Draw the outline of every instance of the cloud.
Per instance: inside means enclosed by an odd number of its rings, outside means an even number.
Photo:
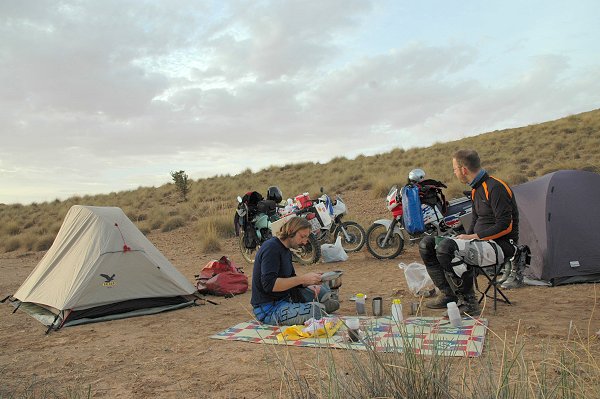
[[[436,35],[436,26],[422,25],[415,36],[395,19],[393,4],[355,0],[318,2],[294,1],[262,1],[199,2],[191,1],[160,2],[114,1],[90,2],[60,1],[0,2],[0,83],[3,88],[0,98],[0,184],[12,193],[25,183],[27,193],[18,198],[30,198],[37,186],[43,199],[51,192],[64,193],[106,192],[169,181],[168,171],[184,169],[194,178],[307,160],[324,161],[342,155],[372,154],[398,147],[424,146],[490,130],[533,123],[595,108],[600,105],[598,57],[552,48],[552,41],[542,50],[531,50],[535,40],[513,30],[505,40],[500,32],[483,32],[472,40],[459,40],[467,35],[454,35],[452,42]],[[402,10],[403,21],[410,19],[410,9]],[[526,20],[518,20],[514,26],[529,26]]]

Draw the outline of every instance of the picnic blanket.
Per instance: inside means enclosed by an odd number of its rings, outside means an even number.
[[[361,339],[357,342],[351,342],[348,338],[347,330],[345,323],[332,337],[320,337],[278,341],[277,335],[287,328],[263,324],[256,321],[243,322],[210,337],[215,339],[244,341],[254,343],[290,345],[300,347],[324,347],[345,349],[364,350],[368,349],[384,352],[402,352],[406,346],[417,353],[429,355],[434,354],[447,356],[476,357],[482,354],[485,335],[487,330],[487,319],[464,318],[462,326],[457,328],[451,326],[448,318],[430,317],[413,317],[406,319],[398,325],[388,317],[368,317],[364,316],[359,318],[361,325]],[[351,317],[339,317],[344,321]]]

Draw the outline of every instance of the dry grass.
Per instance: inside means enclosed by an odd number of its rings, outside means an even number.
[[[190,189],[187,202],[182,202],[174,184],[168,183],[159,187],[141,187],[135,190],[91,196],[76,196],[63,201],[58,200],[25,206],[20,204],[0,205],[0,241],[5,252],[20,250],[38,250],[48,247],[49,235],[56,235],[67,211],[74,204],[121,207],[145,234],[158,229],[168,231],[189,223],[197,223],[200,227],[204,218],[212,218],[217,237],[225,237],[232,233],[231,220],[236,204],[235,197],[253,189],[263,193],[269,185],[278,185],[286,196],[292,197],[304,191],[317,196],[321,185],[330,193],[352,190],[370,190],[372,198],[380,198],[386,195],[391,185],[404,183],[410,170],[417,167],[425,170],[428,176],[445,182],[449,187],[446,193],[448,198],[460,196],[465,187],[453,177],[450,161],[451,153],[460,148],[474,148],[479,152],[486,168],[512,185],[525,182],[559,169],[579,169],[600,173],[600,109],[549,122],[520,128],[497,131],[446,143],[439,143],[427,148],[394,149],[389,152],[372,156],[360,155],[353,160],[340,156],[324,164],[308,162],[281,166],[271,166],[254,174],[250,168],[235,176],[222,175],[190,182]],[[197,228],[198,235],[209,236],[210,231]]]
[[[487,333],[496,337],[494,346],[486,345],[486,355],[478,358],[464,359],[433,355],[429,356],[416,353],[411,337],[403,336],[399,345],[404,348],[402,352],[387,353],[377,352],[367,336],[365,342],[367,349],[365,353],[327,349],[319,349],[314,362],[308,369],[301,370],[294,361],[292,352],[286,349],[273,350],[270,356],[279,375],[281,389],[278,397],[305,398],[396,398],[419,399],[444,398],[448,399],[527,398],[562,399],[568,398],[593,399],[600,397],[600,361],[598,357],[600,343],[589,330],[584,334],[569,328],[569,335],[560,340],[554,339],[541,344],[542,350],[524,344],[518,326],[512,338],[498,336],[490,329]],[[594,304],[589,320],[593,319],[595,308]]]

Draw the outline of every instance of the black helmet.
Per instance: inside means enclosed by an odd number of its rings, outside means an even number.
[[[269,186],[267,190],[267,197],[266,195],[267,200],[272,200],[276,202],[274,203],[280,203],[282,200],[282,196],[283,198],[282,192],[279,187],[275,186]]]

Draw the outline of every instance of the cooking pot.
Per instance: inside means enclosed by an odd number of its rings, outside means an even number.
[[[335,271],[332,271],[323,273],[321,277],[322,282],[331,289],[336,289],[342,286],[342,281],[341,277],[344,271],[338,270]]]

